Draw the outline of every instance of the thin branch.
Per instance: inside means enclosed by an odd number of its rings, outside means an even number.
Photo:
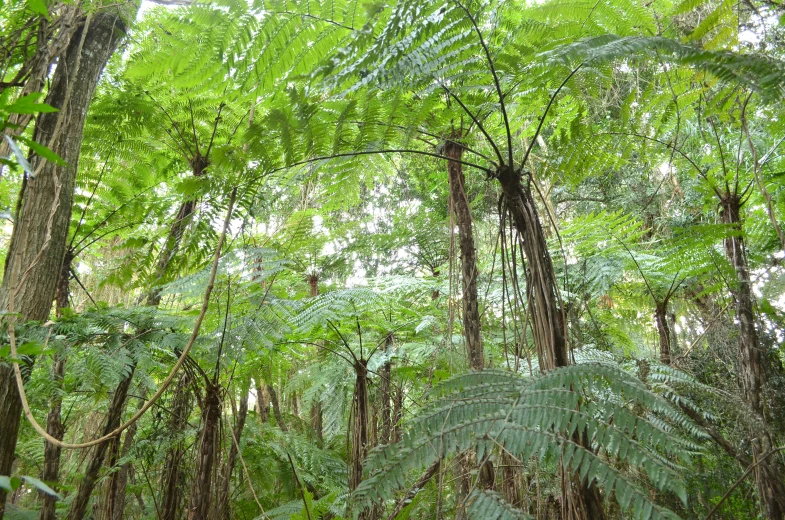
[[[739,486],[754,469],[772,455],[777,452],[785,450],[785,446],[771,449],[763,455],[754,463],[750,465],[742,475],[727,491],[706,517],[705,520],[710,520],[711,518],[719,508],[730,495],[735,488]]]
[[[570,73],[562,82],[550,98],[550,99],[543,114],[540,119],[538,126],[529,146],[528,146],[521,163],[521,169],[525,166],[529,156],[536,142],[549,111],[554,102],[556,97],[569,80],[574,76],[583,65],[583,62],[570,72]],[[513,167],[512,162],[509,166]]]
[[[513,157],[512,136],[502,90],[501,90],[499,78],[495,68],[494,62],[491,56],[490,51],[478,26],[474,17],[466,6],[465,6],[458,0],[452,0],[452,2],[459,6],[466,14],[470,21],[479,39],[480,43],[483,48],[494,83],[500,105],[506,132],[508,148],[508,156],[509,166],[513,167]],[[504,160],[500,157],[502,164]]]

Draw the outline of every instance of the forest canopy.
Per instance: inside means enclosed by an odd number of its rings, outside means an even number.
[[[262,520],[785,519],[785,152],[785,7],[772,0],[365,0],[118,0],[4,0],[0,5],[0,231],[0,519]]]

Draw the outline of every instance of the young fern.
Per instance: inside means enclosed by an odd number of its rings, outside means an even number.
[[[478,460],[491,456],[498,447],[518,460],[535,458],[541,461],[554,461],[586,482],[594,482],[634,517],[643,519],[678,518],[676,514],[657,503],[635,479],[642,476],[657,489],[676,495],[686,504],[687,499],[685,486],[680,476],[696,446],[682,433],[690,422],[666,400],[650,391],[637,379],[616,366],[599,363],[589,363],[557,369],[535,378],[524,378],[509,372],[491,370],[468,374],[448,380],[434,390],[434,398],[408,425],[408,431],[400,443],[378,449],[368,459],[369,476],[354,493],[354,500],[363,508],[389,499],[397,489],[405,485],[410,471],[425,467],[435,460],[470,449],[476,450]],[[469,510],[473,518],[524,518],[493,494],[478,492],[472,495]],[[588,448],[575,440],[582,437],[588,439]]]

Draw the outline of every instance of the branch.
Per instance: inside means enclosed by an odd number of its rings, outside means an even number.
[[[509,166],[513,167],[513,159],[512,136],[511,132],[503,94],[500,85],[500,81],[488,48],[484,40],[482,33],[470,11],[458,0],[452,1],[463,10],[469,18],[483,48],[494,83],[499,100],[507,137]]]
[[[526,151],[523,159],[521,163],[521,168],[524,167],[541,131],[542,127],[551,107],[554,102],[556,97],[569,80],[574,76],[583,65],[583,63],[581,63],[573,70],[570,73],[559,86],[553,94],[550,99],[543,114],[540,119],[538,126],[529,146]],[[509,166],[513,167],[512,162]]]
[[[706,517],[705,520],[710,520],[710,519],[722,504],[730,495],[735,488],[738,487],[755,468],[762,463],[770,456],[775,453],[785,450],[785,445],[780,447],[771,449],[757,460],[756,462],[749,466],[739,479],[732,485]]]
[[[92,447],[112,439],[139,420],[146,412],[161,396],[172,381],[184,363],[190,350],[198,337],[201,326],[208,309],[210,299],[217,273],[221,252],[229,227],[237,194],[236,186],[232,191],[227,212],[214,254],[211,271],[205,292],[201,311],[195,323],[189,340],[171,371],[154,395],[128,421],[102,437],[84,443],[66,443],[50,435],[35,419],[29,405],[25,391],[20,367],[17,358],[16,343],[13,308],[14,292],[9,300],[9,325],[8,330],[10,347],[19,395],[22,403],[25,416],[33,427],[45,440],[54,445],[67,449],[80,449]]]

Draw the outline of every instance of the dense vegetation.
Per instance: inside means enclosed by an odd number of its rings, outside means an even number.
[[[0,519],[424,519],[785,518],[785,232],[785,117],[785,9],[774,0],[612,0],[184,1],[6,0],[0,6],[0,202],[4,269],[0,294]]]

